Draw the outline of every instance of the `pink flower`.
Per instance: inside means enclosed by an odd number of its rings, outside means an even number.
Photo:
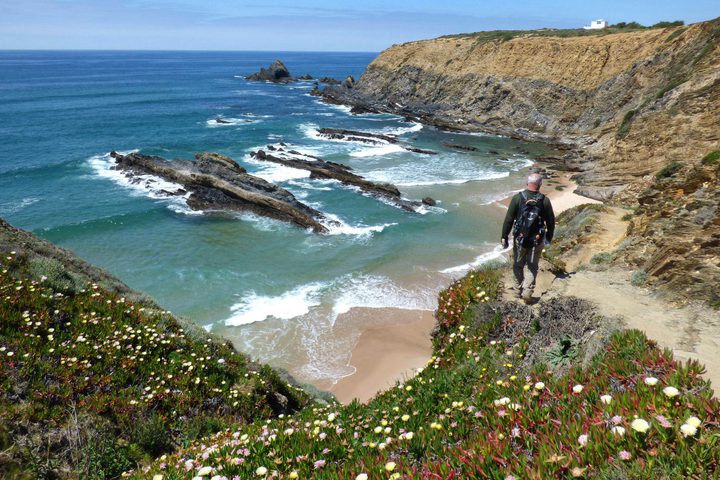
[[[663,428],[671,428],[672,424],[667,420],[667,418],[662,415],[655,415],[655,417]]]
[[[515,437],[520,437],[521,433],[520,429],[518,427],[514,427],[511,431],[512,436]]]
[[[620,424],[621,423],[623,419],[621,416],[616,415],[611,418],[611,422],[616,425]]]
[[[578,437],[578,443],[582,446],[584,447],[587,446],[588,440],[588,436],[587,434],[583,434]]]
[[[497,411],[498,416],[503,417],[507,415],[507,414],[506,410],[502,409],[501,409]]]
[[[626,461],[631,459],[632,458],[632,454],[629,452],[624,450],[620,452],[619,453],[619,458]]]
[[[477,411],[474,415],[477,419],[478,418],[482,417],[482,415],[481,411]]]
[[[315,462],[314,463],[314,469],[318,469],[324,467],[326,463],[325,460],[319,460]]]

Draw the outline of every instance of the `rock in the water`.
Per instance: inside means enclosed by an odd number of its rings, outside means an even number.
[[[350,75],[348,75],[342,83],[342,84],[345,88],[352,89],[355,84],[355,78]]]
[[[214,120],[216,124],[229,124],[232,123],[226,120],[221,117],[218,117]]]
[[[247,76],[246,79],[252,81],[268,81],[278,83],[287,83],[295,80],[281,60],[277,59],[269,68],[263,68],[258,72]]]
[[[280,147],[274,147],[272,155],[262,150],[250,153],[255,159],[279,164],[298,169],[307,170],[311,172],[310,178],[331,179],[337,180],[346,185],[357,187],[363,192],[375,197],[381,198],[405,210],[414,211],[420,206],[420,202],[407,200],[402,198],[400,192],[395,185],[384,183],[375,183],[367,180],[351,172],[351,167],[341,164],[324,160],[318,157],[301,153],[293,150],[287,151]]]
[[[313,78],[310,74],[307,74],[297,77],[297,80],[302,80],[306,81],[313,80]]]
[[[422,199],[422,203],[425,205],[430,206],[434,206],[436,205],[436,201],[432,198],[430,197],[426,197]]]
[[[319,79],[319,82],[322,83],[330,85],[337,85],[341,83],[340,81],[334,78],[328,77],[323,77]]]
[[[457,150],[468,151],[478,151],[480,150],[476,147],[467,145],[459,144],[447,143],[449,142],[443,142],[443,146],[453,149]]]
[[[258,177],[249,174],[231,158],[217,153],[203,152],[196,154],[196,161],[182,160],[168,161],[160,157],[143,155],[138,153],[123,155],[113,151],[110,156],[116,161],[115,169],[121,171],[130,179],[141,177],[149,174],[182,185],[182,192],[191,192],[186,201],[188,206],[194,210],[213,211],[248,211],[261,215],[292,223],[319,233],[327,233],[327,228],[320,222],[326,218],[319,212],[298,201],[291,193]],[[176,196],[180,192],[170,193]]]

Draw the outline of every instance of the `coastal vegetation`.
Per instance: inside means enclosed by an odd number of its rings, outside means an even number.
[[[38,252],[50,247],[36,239],[34,249],[21,242],[12,250],[3,248],[0,263],[0,461],[0,475],[4,478],[117,478],[122,472],[196,439],[224,429],[292,412],[311,403],[312,397],[269,368],[255,363],[221,339],[213,337],[197,326],[182,325],[178,319],[149,302],[139,302],[95,282],[81,284],[81,274]]]
[[[411,478],[644,478],[656,474],[666,478],[713,476],[718,471],[720,431],[717,427],[719,406],[706,381],[699,377],[704,368],[695,362],[681,364],[638,331],[621,331],[584,301],[568,297],[543,306],[538,314],[526,306],[499,299],[499,272],[495,266],[470,273],[441,292],[437,315],[439,327],[434,338],[434,354],[414,378],[382,393],[366,404],[330,405],[305,409],[297,414],[229,429],[181,449],[132,474],[132,478],[180,479],[205,478],[225,479],[246,478],[386,479]]]
[[[581,28],[565,29],[547,28],[532,30],[497,30],[447,35],[438,38],[456,38],[471,37],[477,40],[477,43],[483,43],[496,41],[503,42],[507,41],[520,37],[561,37],[559,38],[586,36],[600,36],[615,33],[653,29],[681,27],[685,24],[683,20],[665,21],[658,22],[650,26],[645,26],[635,21],[625,22],[620,22],[610,25],[603,29],[587,29]],[[683,33],[679,30],[675,30],[671,35]]]

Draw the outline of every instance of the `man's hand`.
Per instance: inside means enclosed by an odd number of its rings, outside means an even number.
[[[509,245],[508,239],[506,238],[502,238],[501,241],[501,245],[503,249],[507,249]]]

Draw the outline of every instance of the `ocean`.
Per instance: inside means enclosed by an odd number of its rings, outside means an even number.
[[[497,245],[504,208],[498,201],[521,188],[533,155],[546,153],[547,147],[491,135],[448,133],[388,114],[351,115],[349,108],[324,104],[310,94],[312,80],[282,85],[249,82],[242,78],[280,57],[294,76],[359,77],[376,53],[254,52],[39,52],[0,51],[0,217],[72,251],[87,261],[104,268],[135,289],[148,293],[166,308],[232,340],[239,349],[264,362],[287,369],[303,381],[327,384],[353,372],[347,361],[361,328],[336,328],[337,317],[357,307],[434,310],[438,290],[476,264],[502,255]],[[232,215],[191,211],[181,199],[164,197],[160,181],[153,190],[133,185],[111,168],[109,152],[113,150],[189,159],[199,150],[227,154],[256,175],[288,189],[302,201],[340,222],[328,235],[318,235],[281,222],[248,214]],[[248,152],[281,142],[303,152],[348,165],[370,180],[395,183],[405,197],[418,200],[429,195],[439,203],[418,213],[404,211],[334,182],[310,179],[307,172],[251,160]],[[416,147],[438,151],[438,155],[413,154],[394,145],[374,146],[319,138],[316,130],[325,126],[396,135]],[[445,147],[444,142],[476,147],[478,151],[462,152]],[[218,116],[229,123],[216,124]]]

